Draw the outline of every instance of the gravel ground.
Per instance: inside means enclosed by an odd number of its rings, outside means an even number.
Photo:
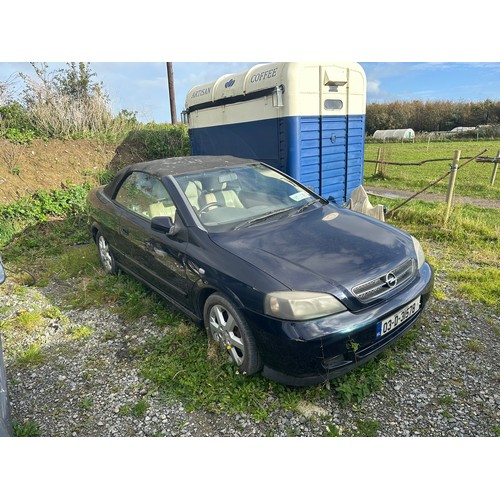
[[[361,420],[375,422],[377,436],[494,436],[500,434],[500,396],[499,319],[486,308],[452,299],[433,300],[418,322],[419,336],[414,349],[403,352],[407,368],[400,369],[383,383],[383,387],[356,405],[342,406],[333,393],[315,405],[303,403],[296,411],[273,412],[267,420],[259,422],[244,414],[232,416],[201,411],[187,412],[181,403],[164,402],[147,380],[141,378],[134,352],[148,339],[168,335],[168,329],[158,327],[149,319],[127,322],[103,308],[86,310],[64,310],[62,304],[67,284],[50,284],[45,288],[18,286],[11,278],[0,289],[0,320],[4,320],[2,332],[13,420],[19,423],[37,422],[41,436],[326,436],[333,424],[345,435],[356,435]],[[42,311],[43,323],[31,331],[8,327],[22,311]],[[24,366],[14,363],[16,353],[38,342],[45,357],[40,364]],[[132,411],[139,401],[147,401],[147,412],[138,416]],[[55,314],[57,306],[62,313]]]

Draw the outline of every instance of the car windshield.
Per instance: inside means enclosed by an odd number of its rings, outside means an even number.
[[[309,192],[297,183],[273,169],[261,164],[244,165],[214,169],[202,172],[184,174],[174,176],[177,182],[183,191],[201,223],[207,230],[216,231],[224,231],[237,229],[287,215],[294,214],[299,210],[303,210],[317,202],[324,202],[321,198]]]

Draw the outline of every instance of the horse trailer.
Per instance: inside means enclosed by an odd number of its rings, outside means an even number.
[[[366,104],[366,78],[362,67],[356,63],[268,63],[257,65],[242,73],[224,75],[212,82],[195,86],[187,94],[183,121],[188,124],[192,155],[231,155],[259,160],[277,168],[315,190],[319,194],[340,204],[346,203],[354,189],[363,183]]]

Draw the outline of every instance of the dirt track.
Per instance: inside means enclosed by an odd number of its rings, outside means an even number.
[[[414,192],[370,186],[365,185],[364,188],[368,194],[385,198],[396,199],[405,199],[409,198],[415,194]],[[474,205],[480,208],[487,208],[500,209],[500,200],[460,196],[455,195],[454,200],[454,204],[469,204]],[[446,194],[432,193],[425,192],[418,195],[415,199],[418,200],[438,202],[446,202]]]

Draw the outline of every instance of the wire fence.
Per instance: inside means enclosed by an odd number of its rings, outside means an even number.
[[[383,159],[382,148],[379,147],[376,160],[371,160],[365,159],[365,163],[375,163],[375,176],[381,175],[385,176],[385,166],[389,165],[406,166],[420,166],[432,162],[438,162],[451,161],[450,170],[435,180],[431,182],[423,188],[387,212],[385,217],[389,218],[398,210],[409,202],[440,182],[449,177],[448,189],[446,197],[446,210],[444,220],[444,226],[447,223],[452,205],[457,171],[473,161],[493,164],[493,169],[489,184],[493,187],[500,159],[500,152],[499,150],[496,157],[489,157],[483,156],[487,149],[484,150],[474,156],[460,158],[461,150],[456,150],[453,158],[442,158],[428,159],[417,162],[398,162],[386,161]],[[460,165],[460,160],[466,160]]]

